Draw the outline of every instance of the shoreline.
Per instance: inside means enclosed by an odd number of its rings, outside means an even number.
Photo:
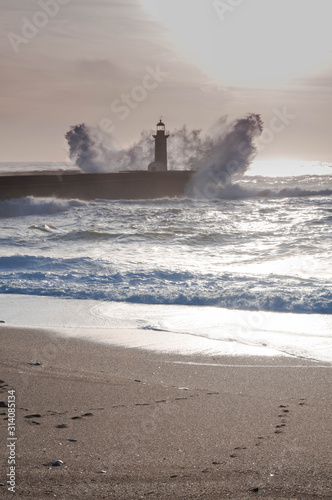
[[[49,329],[64,337],[89,339],[99,343],[116,346],[142,348],[153,352],[189,355],[230,356],[254,356],[273,357],[278,356],[314,360],[324,363],[332,363],[332,315],[266,311],[255,311],[221,308],[210,306],[147,304],[120,302],[107,302],[89,299],[69,299],[44,296],[9,294],[2,294],[1,301],[3,311],[0,320],[5,320],[7,326],[40,328]]]
[[[178,499],[193,498],[216,499],[224,498],[245,499],[253,497],[276,499],[295,497],[299,499],[331,498],[332,490],[330,455],[332,450],[331,365],[286,357],[218,356],[189,356],[161,353],[94,343],[86,340],[61,337],[43,329],[1,326],[1,400],[5,399],[9,387],[17,392],[17,492],[25,498],[43,498],[54,495],[64,498],[161,498]],[[6,438],[7,422],[2,415],[1,440],[3,450]],[[65,464],[59,468],[49,465],[55,460],[62,460]],[[0,486],[5,498],[11,498],[12,493]],[[5,476],[2,472],[0,482],[5,484]],[[5,471],[7,466],[4,461],[0,470]]]

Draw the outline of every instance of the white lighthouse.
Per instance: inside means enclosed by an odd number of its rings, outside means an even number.
[[[149,171],[167,171],[167,140],[169,136],[169,132],[165,130],[165,125],[160,118],[159,124],[158,122],[156,132],[153,136],[155,140],[155,161],[151,163],[147,166]]]

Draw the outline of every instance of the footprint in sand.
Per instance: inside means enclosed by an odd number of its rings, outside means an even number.
[[[290,410],[288,409],[288,405],[281,404],[279,407],[281,409],[282,413],[277,416],[280,418],[281,418],[281,424],[277,425],[276,426],[275,434],[280,434],[284,432],[281,429],[286,426],[287,421],[287,417],[289,417]]]
[[[4,382],[5,381],[0,380],[0,392],[5,392],[5,388],[9,386]]]
[[[255,442],[255,446],[259,446],[264,442],[262,441],[266,438],[263,436],[259,436],[256,438],[260,441],[256,443]]]
[[[75,416],[70,418],[73,420],[78,420],[83,418],[84,417],[89,417],[93,416],[93,413],[89,412],[87,413],[85,413],[79,416]]]

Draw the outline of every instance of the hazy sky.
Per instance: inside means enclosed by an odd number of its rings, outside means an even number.
[[[290,158],[294,159],[332,161],[332,0],[78,0],[1,0],[1,21],[2,31],[0,45],[1,66],[0,161],[65,161],[67,157],[64,135],[71,125],[83,122],[111,131],[118,145],[124,146],[138,139],[141,131],[153,128],[161,114],[170,130],[185,124],[208,131],[222,117],[228,116],[229,120],[252,112],[261,114],[266,127],[258,159]]]

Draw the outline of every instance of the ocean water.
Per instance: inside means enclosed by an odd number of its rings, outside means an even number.
[[[104,318],[104,322],[94,324],[99,328],[138,328],[144,331],[162,331],[206,337],[216,341],[235,342],[304,357],[332,361],[332,187],[332,176],[303,175],[295,177],[279,177],[247,176],[220,194],[219,199],[164,199],[133,201],[43,199],[30,197],[0,202],[0,299],[1,319],[13,322],[36,323],[36,316],[29,320],[26,306],[26,321],[15,311],[13,297],[47,298],[47,309],[52,310],[49,300],[61,300],[62,309],[69,303],[87,306],[93,318]],[[76,324],[58,314],[57,319],[48,317],[46,324],[73,328]]]

